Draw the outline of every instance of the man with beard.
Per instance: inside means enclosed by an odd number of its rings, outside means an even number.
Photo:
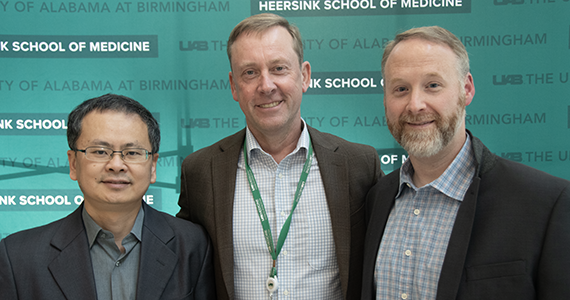
[[[368,228],[365,244],[362,299],[563,299],[570,295],[570,218],[570,182],[523,165],[496,156],[465,128],[465,108],[473,99],[475,91],[466,50],[457,37],[441,27],[421,27],[399,34],[386,47],[382,60],[385,111],[391,133],[408,153],[409,158],[400,169],[382,178],[367,196],[367,212]]]

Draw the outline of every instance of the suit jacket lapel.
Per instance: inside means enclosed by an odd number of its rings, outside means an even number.
[[[465,266],[465,261],[469,245],[475,216],[478,192],[480,181],[480,177],[475,177],[462,202],[457,214],[455,223],[453,228],[439,279],[437,295],[436,299],[440,300],[447,299],[456,299]]]
[[[482,176],[494,165],[496,158],[483,144],[479,139],[475,137],[467,130],[471,137],[473,150],[477,163],[477,169],[476,174],[464,198],[458,211],[455,223],[451,234],[438,285],[438,290],[436,299],[440,300],[445,299],[456,299],[460,284],[464,277],[465,264],[474,222],[476,210],[478,194]]]
[[[486,173],[494,164],[496,157],[484,146],[480,140],[467,131],[471,137],[473,150],[477,163],[477,169],[476,174],[462,202],[457,214],[455,223],[451,234],[438,285],[438,290],[436,299],[440,300],[445,299],[456,299],[460,284],[464,277],[465,264],[474,222],[476,211],[478,193],[482,174]]]
[[[214,179],[213,189],[214,209],[214,213],[216,225],[216,236],[212,238],[217,240],[220,262],[226,289],[231,299],[234,295],[234,264],[233,241],[233,207],[234,201],[237,166],[245,135],[245,129],[233,136],[224,143],[220,145],[220,152],[212,157],[212,175]]]
[[[145,215],[143,224],[141,248],[139,275],[137,286],[137,299],[143,300],[146,299],[159,299],[172,275],[178,261],[177,254],[172,251],[166,244],[175,237],[172,229],[165,220],[158,215],[156,211],[143,202]]]
[[[67,299],[91,299],[96,300],[96,292],[95,283],[89,251],[87,236],[85,232],[81,214],[84,205],[81,206],[64,219],[59,232],[55,234],[51,242],[51,246],[60,252],[48,266],[48,268]]]
[[[364,248],[363,286],[362,295],[362,299],[376,299],[374,284],[374,273],[378,251],[387,222],[389,216],[395,201],[395,197],[399,189],[399,170],[395,170],[390,174],[382,179],[370,192],[366,199],[367,211],[367,218],[368,222]]]
[[[348,288],[348,284],[351,232],[349,183],[347,162],[345,157],[336,152],[339,146],[331,143],[319,132],[308,126],[309,132],[313,146],[315,155],[317,159],[325,191],[326,198],[330,214],[337,259],[341,281],[342,290],[346,292]]]

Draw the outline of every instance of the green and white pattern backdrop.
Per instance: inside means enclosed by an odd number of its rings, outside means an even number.
[[[151,186],[144,200],[158,209],[175,215],[178,209],[180,163],[187,155],[243,128],[246,120],[230,93],[226,47],[229,32],[241,20],[253,14],[271,12],[282,15],[299,27],[303,35],[306,60],[312,64],[313,77],[311,87],[304,97],[301,113],[309,125],[352,141],[372,145],[381,157],[383,171],[389,173],[400,166],[406,154],[393,139],[387,129],[382,100],[380,59],[383,44],[402,31],[423,25],[438,25],[448,29],[462,39],[469,53],[476,89],[475,99],[467,109],[467,127],[495,153],[570,180],[570,81],[570,0],[282,0],[131,1],[0,1],[0,238],[20,230],[49,223],[70,213],[83,200],[78,186],[68,175],[66,131],[67,114],[82,101],[107,93],[122,94],[136,99],[148,108],[160,121],[162,136],[157,183]]]

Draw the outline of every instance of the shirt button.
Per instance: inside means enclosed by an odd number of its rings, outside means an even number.
[[[280,213],[282,214],[280,215],[285,217],[286,215],[285,211],[283,211]]]
[[[289,295],[289,291],[287,290],[286,290],[282,293],[286,296]]]
[[[287,255],[287,251],[285,250],[284,249],[282,253],[284,254],[282,255]]]
[[[281,173],[277,176],[280,178],[284,177],[283,176],[283,174]]]
[[[408,297],[409,296],[405,293],[402,293],[401,296],[402,299],[407,299]]]
[[[117,261],[115,264],[116,267],[119,267],[121,263],[119,262],[121,261]]]
[[[406,256],[411,256],[412,252],[410,250],[406,250],[405,253]]]
[[[415,214],[413,215],[417,215],[416,216],[420,214],[420,210],[419,209],[415,209],[413,213]]]

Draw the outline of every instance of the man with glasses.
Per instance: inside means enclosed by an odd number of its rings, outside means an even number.
[[[155,182],[160,136],[158,123],[147,109],[132,99],[122,96],[108,94],[82,103],[69,114],[67,136],[70,149],[68,153],[71,179],[77,181],[84,195],[84,203],[69,216],[47,225],[13,234],[0,242],[0,299],[215,299],[212,262],[212,248],[206,233],[201,227],[190,222],[157,211],[146,204],[142,199],[150,184]]]

